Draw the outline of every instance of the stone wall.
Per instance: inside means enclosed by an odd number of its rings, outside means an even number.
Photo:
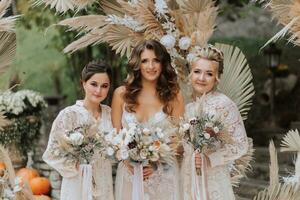
[[[58,172],[52,168],[42,160],[42,156],[47,146],[50,131],[52,123],[58,113],[58,107],[54,106],[50,106],[44,111],[43,124],[41,130],[41,135],[39,139],[39,141],[36,145],[34,154],[33,159],[34,163],[33,168],[37,169],[41,175],[42,176],[49,178],[51,185],[51,192],[50,196],[51,196],[53,200],[59,200],[60,198],[60,191],[62,178]]]

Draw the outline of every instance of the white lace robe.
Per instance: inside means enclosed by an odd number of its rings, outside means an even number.
[[[58,147],[55,141],[59,137],[59,135],[71,130],[82,125],[97,123],[100,129],[101,130],[108,131],[112,129],[111,116],[111,110],[109,106],[101,105],[102,114],[98,121],[91,114],[83,105],[83,101],[77,101],[75,105],[67,107],[60,112],[53,123],[47,148],[43,155],[43,160],[52,167],[59,172],[62,177],[63,177],[61,189],[61,200],[82,200],[81,195],[81,177],[77,168],[76,170],[76,160],[68,160],[65,158],[57,155]],[[93,200],[113,200],[112,170],[110,161],[101,157],[100,155],[95,155],[91,163],[92,165],[93,177],[95,185],[93,189]]]
[[[216,152],[209,155],[208,156],[211,165],[208,171],[208,183],[207,185],[209,200],[235,200],[230,179],[229,166],[233,161],[239,158],[247,152],[248,146],[246,133],[243,122],[238,109],[234,102],[225,95],[218,92],[212,92],[207,94],[203,102],[203,111],[209,115],[222,116],[230,134],[235,143],[231,144],[226,144],[223,148]],[[192,189],[193,187],[191,173],[191,165],[193,148],[190,144],[184,143],[184,156],[181,169],[182,187],[184,200],[203,200],[201,199],[196,199],[192,194]],[[189,119],[198,115],[195,113],[196,103],[193,102],[186,105],[186,118]]]
[[[169,166],[168,169],[164,169],[163,166],[158,166],[158,169],[146,180],[144,180],[144,196],[145,200],[182,200],[179,196],[179,172],[178,167],[176,162],[173,166]],[[121,162],[118,167],[116,178],[115,187],[116,192],[115,194],[116,200],[132,200],[132,192],[133,186],[132,181],[133,177],[128,170],[128,168]],[[170,122],[168,117],[163,111],[159,111],[150,118],[148,122],[144,123],[140,123],[144,127],[152,128],[159,127],[165,130],[165,128],[173,128],[174,125]],[[127,128],[129,123],[139,123],[138,121],[133,113],[129,113],[124,109],[122,117],[122,126]]]

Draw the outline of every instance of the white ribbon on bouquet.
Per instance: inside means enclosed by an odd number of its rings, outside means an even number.
[[[81,200],[92,200],[93,198],[93,187],[92,166],[89,164],[80,164],[81,183],[81,187],[82,193]]]
[[[192,194],[193,200],[209,200],[208,189],[208,177],[207,170],[208,166],[205,155],[202,153],[200,153],[201,158],[201,175],[198,175],[197,172],[195,163],[196,159],[196,153],[198,153],[200,152],[198,148],[197,150],[194,151],[192,155],[191,164],[192,188]]]
[[[133,182],[132,199],[133,200],[144,200],[144,194],[143,177],[143,165],[141,164],[135,164],[134,167]]]

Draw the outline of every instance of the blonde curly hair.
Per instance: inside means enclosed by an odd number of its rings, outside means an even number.
[[[224,55],[222,51],[211,45],[206,46],[208,47],[197,47],[199,46],[194,47],[192,51],[187,55],[187,60],[191,68],[192,63],[201,58],[217,62],[219,63],[218,69],[218,73],[219,77],[223,72],[224,68]]]

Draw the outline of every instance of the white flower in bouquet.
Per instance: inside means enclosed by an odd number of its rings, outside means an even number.
[[[144,135],[148,136],[152,133],[151,132],[148,128],[144,128],[142,132],[143,132]]]
[[[124,145],[128,145],[131,141],[132,143],[133,137],[132,139],[132,135],[127,134],[125,137],[124,141]]]
[[[176,41],[175,37],[169,34],[170,35],[165,35],[160,39],[160,43],[164,45],[167,49],[172,49],[175,45]]]
[[[71,144],[75,146],[80,146],[83,142],[84,136],[79,132],[73,132],[75,133],[71,133],[69,137]]]
[[[117,145],[121,143],[123,140],[123,136],[120,132],[120,134],[118,134],[113,138],[112,143],[113,145]]]
[[[209,136],[211,135],[205,132],[204,135],[205,140],[206,139],[210,139],[211,136]]]
[[[112,147],[108,147],[106,150],[107,155],[112,156],[114,153],[115,152],[113,148]]]
[[[159,160],[159,156],[157,152],[153,152],[151,156],[150,155],[150,160],[153,162],[155,162]]]
[[[153,138],[150,136],[144,136],[143,138],[142,136],[142,141],[144,145],[149,145],[153,142]]]
[[[183,50],[187,50],[190,46],[191,42],[191,39],[188,37],[182,37],[181,39],[180,37],[179,44],[179,48]]]
[[[148,151],[146,149],[142,149],[140,152],[140,156],[142,159],[146,159],[148,155]]]
[[[220,130],[219,129],[216,125],[213,129],[213,130],[216,134],[219,133]]]
[[[179,128],[179,133],[183,134],[184,133],[188,130],[189,130],[190,126],[190,124],[189,123],[186,123],[182,124]]]

